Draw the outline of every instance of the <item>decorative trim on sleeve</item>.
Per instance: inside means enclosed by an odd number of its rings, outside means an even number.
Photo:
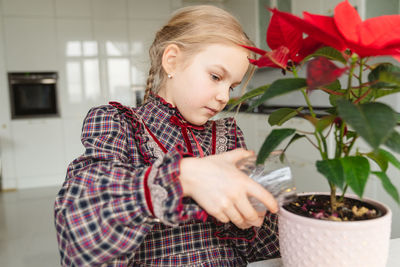
[[[151,201],[153,205],[154,215],[159,219],[165,224],[168,225],[172,226],[175,224],[170,224],[167,219],[164,218],[163,203],[167,200],[168,194],[167,190],[163,187],[160,185],[155,183],[155,181],[157,174],[157,169],[159,168],[163,161],[163,157],[158,157],[156,161],[153,164],[147,180],[147,185],[150,191],[151,195]]]
[[[215,120],[216,134],[216,149],[215,154],[220,154],[218,153],[226,152],[228,147],[228,139],[227,137],[228,133],[227,129],[223,120],[217,120],[216,122]]]
[[[143,150],[143,144],[148,140],[143,140],[143,138],[145,131],[143,126],[138,115],[130,108],[123,105],[118,102],[109,102],[109,104],[117,109],[126,116],[131,123],[134,134],[135,139],[139,142],[138,147],[139,151],[142,156],[145,163],[149,165],[151,164],[149,154],[144,151]]]
[[[216,123],[214,120],[212,123],[212,153],[210,154],[215,155],[216,151]]]
[[[148,179],[151,169],[151,167],[149,167],[146,172],[144,178],[144,187],[145,197],[148,208],[153,216],[155,216],[153,206],[151,197],[150,190],[148,186]]]

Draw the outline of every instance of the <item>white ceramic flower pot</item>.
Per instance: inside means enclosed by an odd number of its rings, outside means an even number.
[[[283,265],[290,267],[331,267],[385,267],[388,255],[392,214],[390,209],[386,206],[378,202],[368,199],[362,200],[386,211],[385,215],[376,219],[348,222],[342,222],[319,220],[305,217],[294,214],[282,208],[279,210],[279,231],[280,247]],[[328,194],[326,193],[308,193],[302,195],[319,194]]]

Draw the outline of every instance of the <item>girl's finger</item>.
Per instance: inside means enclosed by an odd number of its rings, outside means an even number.
[[[258,220],[258,216],[259,217],[257,212],[251,204],[246,196],[244,197],[239,199],[239,200],[236,204],[235,202],[236,207],[246,221],[252,223],[250,222],[255,222]]]
[[[254,197],[264,204],[270,212],[275,213],[278,211],[278,204],[276,200],[272,195],[272,194],[265,189],[259,184],[256,182],[251,180],[249,184],[248,191],[248,195]]]
[[[225,215],[227,215],[228,216],[230,221],[240,228],[243,228],[244,226],[245,220],[241,214],[236,208],[237,207],[233,206],[232,207],[226,210],[225,211]]]
[[[236,149],[226,152],[227,159],[234,164],[236,164],[236,162],[245,158],[248,157],[254,156],[254,151],[248,150],[246,150],[242,148],[237,148],[239,149]]]
[[[228,223],[230,221],[229,217],[222,213],[218,213],[220,214],[216,214],[214,217],[219,221],[223,223]]]

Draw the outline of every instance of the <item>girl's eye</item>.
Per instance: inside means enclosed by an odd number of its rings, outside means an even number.
[[[212,73],[211,75],[210,73],[211,77],[212,80],[217,82],[221,80],[221,77],[219,75],[215,74]],[[230,91],[233,91],[234,89],[235,88],[231,86],[230,88],[229,86]]]
[[[220,81],[220,77],[219,76],[215,74],[211,74],[211,79],[215,81]]]

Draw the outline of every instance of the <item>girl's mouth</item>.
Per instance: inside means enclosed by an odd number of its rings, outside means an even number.
[[[217,114],[218,112],[218,110],[208,107],[205,108],[208,110],[208,114],[209,113],[213,116]]]

